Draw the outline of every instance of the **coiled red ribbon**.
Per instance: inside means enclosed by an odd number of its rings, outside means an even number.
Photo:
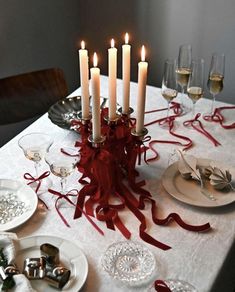
[[[77,205],[69,198],[72,197],[77,197],[79,193],[78,190],[75,189],[71,190],[65,194],[63,194],[57,191],[50,189],[47,191],[51,193],[56,196],[57,196],[57,198],[55,202],[55,207],[57,212],[64,223],[67,227],[70,227],[69,223],[67,221],[59,209],[59,201],[63,199],[73,206],[74,206],[79,209],[80,213],[81,211],[82,213],[93,226],[101,235],[104,235],[103,231],[99,228],[91,218]]]
[[[214,145],[214,146],[218,146],[221,145],[220,142],[215,139],[204,127],[202,123],[199,119],[201,115],[201,113],[197,113],[193,119],[182,122],[185,127],[191,127],[195,129],[197,131],[202,134],[210,140]]]
[[[155,155],[151,158],[148,158],[147,160],[148,162],[156,160],[159,156],[158,152],[157,151],[154,147],[155,144],[160,143],[164,143],[178,145],[183,147],[183,150],[186,150],[192,147],[193,145],[193,143],[191,139],[185,136],[181,135],[178,134],[173,131],[174,127],[175,116],[168,116],[170,117],[163,118],[155,121],[155,123],[159,123],[164,121],[164,123],[168,123],[169,129],[169,133],[173,136],[183,140],[185,143],[179,141],[171,140],[151,140],[149,143],[148,147],[153,151]]]
[[[26,184],[29,185],[33,183],[37,183],[37,188],[36,186],[35,193],[37,194],[40,188],[41,184],[41,182],[42,180],[50,175],[50,173],[51,172],[47,171],[45,172],[41,175],[40,176],[35,178],[36,177],[33,177],[30,173],[26,173],[24,174],[24,178],[30,181]],[[42,204],[43,202],[43,204],[48,210],[48,207],[46,203],[38,196],[39,202],[40,200]]]
[[[223,115],[222,116],[222,111],[231,109],[235,109],[235,106],[223,106],[225,107],[220,107],[215,109],[213,114],[212,115],[208,115],[204,116],[204,120],[211,122],[215,122],[220,124],[224,129],[234,129],[235,127],[235,122],[229,125],[225,125],[224,123],[225,119]]]
[[[181,141],[167,140],[151,140],[149,143],[148,148],[154,153],[153,157],[147,159],[147,163],[155,160],[159,158],[159,155],[157,151],[154,147],[155,144],[160,143],[164,143],[178,145],[184,147],[183,149],[186,150],[192,147],[193,143],[191,139],[185,136],[181,135],[178,134],[173,131],[174,127],[174,122],[177,117],[181,116],[182,112],[182,110],[180,104],[176,102],[171,102],[170,110],[171,109],[173,109],[174,113],[173,115],[166,117],[161,118],[150,122],[144,125],[147,126],[157,123],[162,124],[168,124],[169,132],[172,136],[176,137],[185,141],[187,143],[179,142]],[[168,108],[160,108],[162,109],[157,109],[149,111],[146,111],[145,114],[153,113],[168,110]]]

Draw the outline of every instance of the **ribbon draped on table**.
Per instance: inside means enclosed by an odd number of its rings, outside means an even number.
[[[202,134],[210,140],[214,145],[214,146],[218,146],[221,145],[220,142],[215,139],[204,127],[202,123],[199,119],[199,118],[201,115],[201,113],[197,113],[193,119],[182,122],[185,127],[189,127],[190,126],[200,133]]]
[[[235,106],[222,106],[224,107],[215,108],[214,113],[212,115],[208,115],[204,116],[204,120],[211,122],[215,122],[220,124],[222,128],[227,129],[234,129],[235,127],[235,122],[232,122],[234,123],[228,125],[224,124],[225,120],[225,118],[222,113],[222,111],[231,109],[235,109]]]
[[[138,173],[135,166],[140,154],[146,151],[143,141],[131,134],[132,127],[126,119],[121,118],[116,125],[108,125],[102,118],[102,134],[106,136],[106,143],[101,147],[96,148],[92,146],[86,138],[82,137],[82,141],[75,144],[80,147],[80,153],[81,157],[78,166],[78,170],[82,175],[78,182],[84,185],[78,194],[77,203],[77,207],[74,215],[74,219],[81,217],[85,208],[86,215],[95,217],[101,221],[105,221],[107,228],[114,230],[118,228],[125,238],[129,239],[131,234],[120,217],[120,210],[128,209],[133,213],[140,223],[139,228],[139,236],[146,242],[164,250],[170,249],[171,247],[155,239],[146,232],[147,226],[146,218],[141,211],[145,209],[145,202],[150,203],[151,207],[152,221],[157,225],[166,225],[173,220],[180,226],[185,229],[191,231],[204,231],[210,229],[210,224],[208,223],[198,226],[194,226],[187,223],[176,213],[172,213],[163,219],[159,219],[156,214],[156,203],[150,192],[144,189],[145,181],[141,181],[137,182]],[[106,114],[106,109],[102,109],[102,116]],[[81,135],[85,131],[81,130]]]
[[[172,109],[174,114],[169,116],[154,120],[144,125],[147,126],[157,123],[160,125],[163,124],[168,124],[168,130],[170,135],[178,138],[186,142],[186,143],[180,141],[170,140],[150,140],[148,147],[154,152],[154,156],[146,160],[149,162],[158,159],[159,155],[157,151],[154,147],[155,144],[162,143],[178,145],[183,147],[183,150],[189,150],[193,145],[193,141],[188,137],[178,134],[174,132],[174,122],[176,118],[182,116],[182,111],[179,103],[173,102],[172,101],[170,109]],[[206,137],[216,146],[218,146],[222,144],[214,138],[205,128],[202,123],[199,119],[202,113],[197,113],[193,119],[187,120],[182,123],[186,127],[191,127]],[[235,123],[228,125],[223,125],[224,119],[221,113],[222,110],[235,108],[235,107],[220,107],[222,108],[217,108],[212,116],[206,116],[203,118],[207,121],[219,122],[223,128],[228,129],[235,128]],[[167,110],[167,108],[160,108],[162,109],[157,109],[145,112],[147,114],[149,114]]]
[[[38,177],[35,177],[30,174],[31,173],[25,173],[24,175],[24,179],[28,180],[29,182],[28,181],[27,185],[32,185],[30,184],[36,183],[37,185],[35,191],[35,192],[38,196],[38,200],[46,207],[47,210],[48,208],[48,207],[46,203],[41,199],[39,194],[38,193],[40,189],[41,185],[43,179],[47,178],[50,174],[50,173],[51,172],[47,171],[45,172]]]

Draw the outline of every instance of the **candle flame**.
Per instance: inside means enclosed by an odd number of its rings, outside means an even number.
[[[128,44],[129,40],[129,34],[127,32],[125,35],[125,44]]]
[[[111,48],[114,48],[115,44],[114,39],[111,39]]]
[[[93,60],[93,66],[96,67],[97,67],[98,63],[98,60],[97,55],[98,54],[94,53]]]
[[[143,61],[144,63],[145,59],[145,49],[144,44],[141,49],[141,61]]]
[[[85,49],[85,43],[82,39],[81,44],[81,49]]]

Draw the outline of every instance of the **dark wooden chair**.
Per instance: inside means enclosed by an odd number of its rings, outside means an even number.
[[[52,68],[51,69],[47,69],[23,74],[0,79],[0,125],[4,125],[18,122],[37,117],[47,112],[51,105],[68,95],[68,90],[62,69]]]

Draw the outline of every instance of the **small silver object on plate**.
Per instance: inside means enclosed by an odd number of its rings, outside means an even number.
[[[61,289],[65,286],[68,281],[70,277],[71,271],[60,264],[60,259],[59,248],[53,245],[48,243],[45,243],[40,246],[41,256],[46,258],[46,271],[44,279],[46,281],[52,286],[56,288]]]
[[[11,264],[5,267],[5,268],[2,266],[0,266],[0,281],[5,281],[5,280],[8,276],[12,276],[20,273],[18,269],[14,264]]]
[[[64,267],[60,266],[53,266],[47,265],[45,278],[43,279],[46,281],[52,286],[58,289],[62,289],[66,284],[69,280],[71,272],[70,270]]]
[[[41,257],[39,258],[26,258],[24,262],[24,267],[23,272],[27,278],[31,280],[38,279],[42,279],[45,277],[46,269],[46,261],[45,257]]]
[[[46,264],[54,266],[59,264],[60,263],[59,250],[57,247],[48,243],[45,243],[40,246],[41,256],[44,256],[46,260]]]

